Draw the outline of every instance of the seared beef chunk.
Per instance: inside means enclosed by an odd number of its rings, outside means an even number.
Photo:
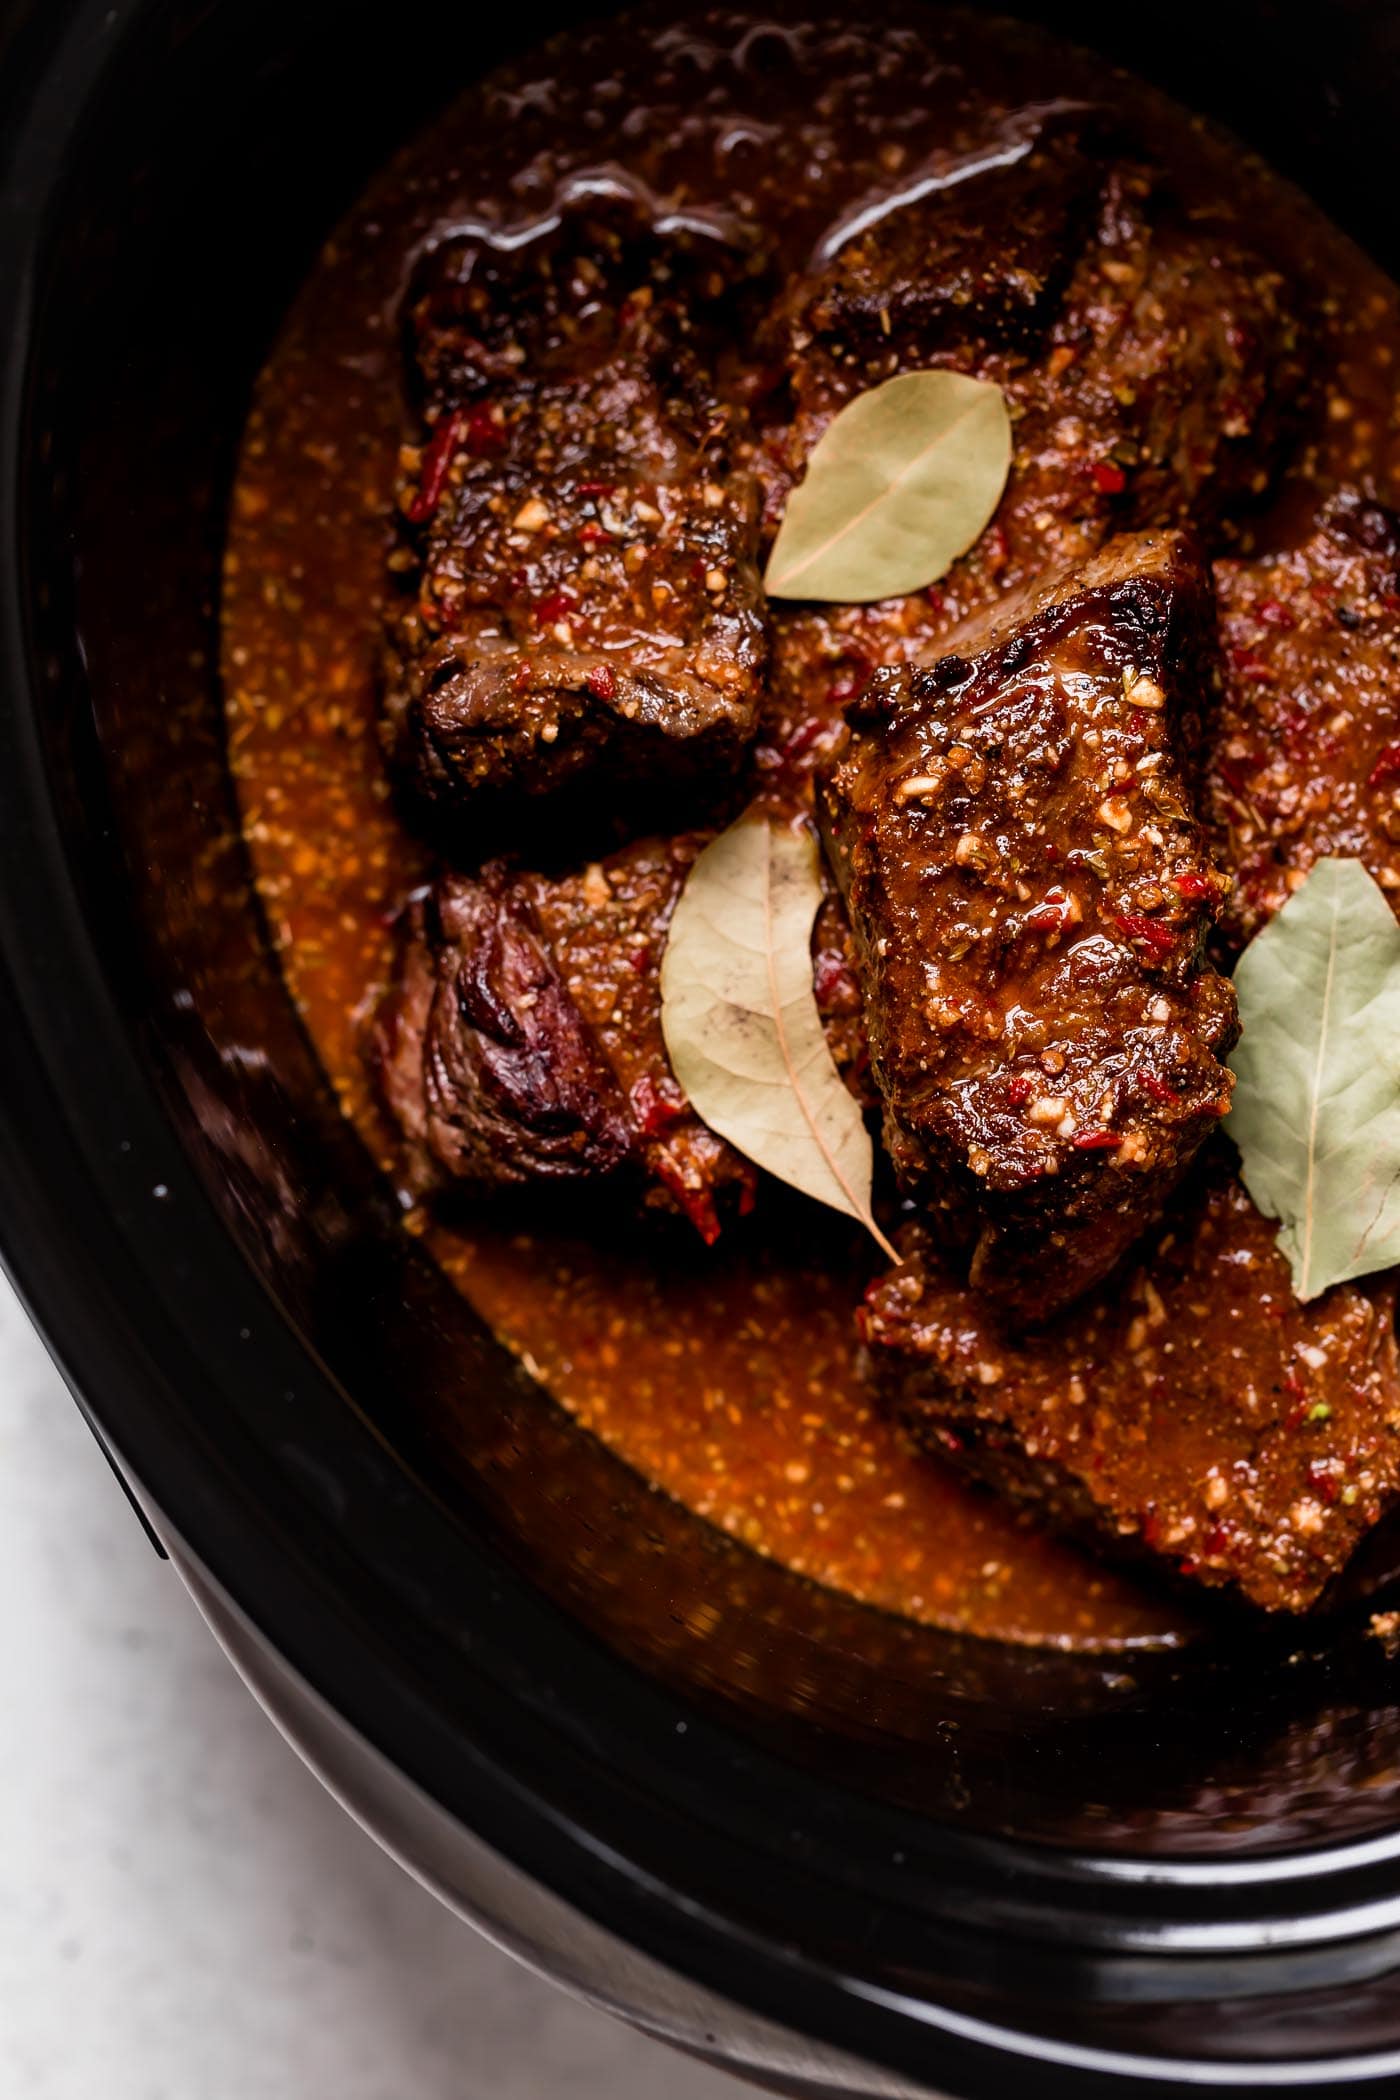
[[[984,145],[903,178],[886,199],[863,199],[819,243],[817,268],[793,298],[794,387],[804,419],[822,417],[877,380],[977,346],[1034,354],[1053,322],[1075,261],[1092,229],[1103,166],[1080,135],[1080,121],[1026,111]]]
[[[697,418],[713,405],[707,375],[722,345],[739,324],[738,304],[766,264],[750,229],[716,213],[663,213],[644,187],[619,174],[608,197],[585,179],[561,190],[558,210],[533,227],[494,230],[483,225],[435,242],[418,266],[404,305],[410,373],[430,411],[544,385],[567,392],[582,374],[607,367],[624,337],[631,353],[657,370],[668,366]]]
[[[997,517],[975,546],[931,589],[871,606],[782,608],[765,740],[775,751],[800,742],[811,756],[840,707],[878,665],[929,660],[959,623],[1066,561],[1088,557],[1115,529],[1192,521],[1224,539],[1233,506],[1254,502],[1272,484],[1308,395],[1315,339],[1296,311],[1297,293],[1253,252],[1230,214],[1184,213],[1158,177],[1111,158],[1084,113],[1021,113],[1020,134],[959,142],[963,168],[1034,139],[1026,156],[879,213],[868,198],[826,237],[831,259],[789,297],[784,352],[794,413],[770,426],[760,455],[772,519],[832,415],[857,392],[903,370],[942,365],[1001,383],[1011,405],[1016,449]],[[920,275],[923,248],[949,270],[942,289]],[[920,176],[902,178],[890,195],[918,192]]]
[[[670,1072],[660,1029],[660,960],[670,916],[686,872],[704,839],[684,835],[674,840],[643,842],[568,878],[553,879],[490,864],[477,879],[448,874],[405,914],[399,975],[378,1016],[371,1051],[383,1097],[407,1140],[409,1184],[419,1193],[444,1180],[487,1191],[541,1181],[589,1182],[621,1175],[643,1188],[648,1200],[684,1212],[708,1242],[717,1237],[724,1204],[750,1207],[754,1170],[694,1117]]]
[[[1124,481],[1115,521],[1139,527],[1186,523],[1210,532],[1230,509],[1256,500],[1269,489],[1306,394],[1313,354],[1291,284],[1251,248],[1228,209],[1212,215],[1182,209],[1156,174],[1127,164],[1111,170],[1104,188],[1097,234],[1071,284],[1044,365],[1027,392],[1027,426],[1054,461],[1075,462],[1100,494],[1119,498],[1117,467]]]
[[[1265,1609],[1303,1610],[1314,1603],[1400,1488],[1400,1382],[1394,1330],[1395,1278],[1339,1286],[1307,1306],[1297,1302],[1273,1224],[1263,1219],[1219,1157],[1198,1177],[1132,1269],[1031,1337],[1010,1335],[982,1300],[941,1268],[929,1234],[916,1226],[909,1237],[909,1262],[871,1287],[863,1328],[878,1384],[920,1441],[1063,1527],[1095,1537],[1115,1550],[1159,1554],[1202,1583],[1229,1586]]]
[[[385,1097],[417,1155],[413,1176],[431,1178],[430,1161],[455,1179],[475,1184],[507,1184],[606,1175],[628,1160],[636,1133],[617,1082],[573,1003],[538,930],[498,866],[476,881],[448,877],[408,909],[400,981],[379,1017],[377,1056]]]
[[[392,633],[385,719],[391,757],[410,789],[457,841],[476,843],[484,812],[496,828],[544,802],[616,806],[732,775],[753,735],[767,656],[767,632],[757,568],[757,484],[733,463],[732,412],[717,405],[700,356],[706,309],[721,306],[742,261],[715,242],[588,216],[509,256],[481,236],[444,245],[412,307],[412,335],[433,421],[405,513],[419,534],[421,559],[401,553],[418,586]]]
[[[1225,693],[1209,769],[1210,812],[1219,852],[1236,869],[1236,884],[1222,920],[1222,933],[1233,946],[1242,946],[1283,903],[1318,858],[1333,855],[1361,859],[1400,910],[1400,519],[1353,493],[1331,500],[1311,537],[1298,550],[1257,562],[1223,561],[1215,567],[1225,662]]]
[[[940,589],[951,611],[963,614],[1059,561],[1089,554],[1114,529],[1189,523],[1213,531],[1230,508],[1267,490],[1303,400],[1311,359],[1288,282],[1252,249],[1227,211],[1213,217],[1184,210],[1155,171],[1108,157],[1083,118],[1062,114],[1049,120],[1022,159],[925,194],[874,217],[794,299],[788,356],[796,414],[788,442],[788,472],[797,472],[832,415],[854,394],[902,370],[941,364],[998,381],[1008,395],[1015,424],[1015,456],[1007,490],[993,525]]]
[[[1202,947],[1227,884],[1210,863],[1189,804],[1182,754],[1198,748],[1211,695],[1212,595],[1203,565],[1179,535],[1122,536],[1086,565],[961,635],[962,650],[929,669],[881,672],[849,711],[851,737],[819,776],[818,807],[829,854],[848,903],[861,962],[872,1069],[884,1103],[885,1140],[902,1189],[942,1215],[938,1232],[972,1243],[971,1281],[1025,1322],[1046,1317],[1102,1277],[1160,1212],[1188,1162],[1228,1105],[1231,1079],[1222,1061],[1238,1034],[1232,987],[1203,964]]]
[[[703,836],[640,842],[570,877],[550,878],[490,864],[478,878],[446,876],[403,914],[398,975],[377,1016],[369,1049],[383,1100],[404,1138],[406,1179],[417,1194],[451,1180],[483,1191],[546,1181],[631,1180],[649,1203],[682,1212],[708,1242],[717,1237],[725,1210],[747,1210],[754,1194],[754,1170],[692,1114],[671,1072],[660,1029],[660,965],[672,909]],[[821,909],[814,937],[814,982],[833,1051],[858,1097],[864,1082],[864,1037],[844,915],[834,896]]]

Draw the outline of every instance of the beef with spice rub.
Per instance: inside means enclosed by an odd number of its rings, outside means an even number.
[[[917,169],[903,170],[887,192],[856,200],[818,242],[812,273],[788,294],[784,314],[802,444],[855,393],[883,378],[977,349],[1033,356],[1043,345],[1093,223],[1103,170],[1081,110],[1016,111]]]
[[[1219,850],[1237,876],[1220,928],[1227,945],[1239,948],[1262,927],[1321,856],[1362,860],[1400,913],[1400,518],[1353,492],[1342,492],[1326,504],[1310,537],[1296,549],[1257,561],[1222,560],[1215,568],[1225,669],[1224,699],[1209,765],[1209,811]]]
[[[1202,1168],[1132,1267],[1035,1335],[1010,1333],[981,1297],[951,1276],[923,1227],[904,1235],[905,1264],[872,1285],[861,1319],[869,1365],[879,1390],[922,1444],[1064,1528],[1131,1557],[1157,1556],[1204,1585],[1227,1587],[1265,1609],[1301,1611],[1316,1603],[1400,1489],[1400,1380],[1395,1337],[1396,1278],[1341,1285],[1306,1306],[1297,1302],[1273,1224],[1262,1218],[1218,1151]]]
[[[855,394],[901,371],[944,366],[1000,383],[1013,416],[1013,463],[996,517],[971,550],[928,590],[870,606],[781,607],[766,738],[818,752],[838,710],[878,665],[927,659],[959,623],[1064,561],[1085,558],[1117,529],[1189,522],[1222,541],[1236,507],[1253,508],[1273,486],[1308,402],[1318,340],[1304,299],[1282,272],[1256,252],[1227,207],[1187,213],[1161,176],[1129,159],[1117,160],[1102,118],[1091,110],[1025,109],[995,123],[984,114],[936,168],[900,171],[885,199],[863,198],[819,243],[818,266],[783,302],[780,330],[792,412],[768,426],[760,453],[772,520],[829,420]]]
[[[944,626],[1057,563],[1089,554],[1114,530],[1188,524],[1213,538],[1232,511],[1267,494],[1307,399],[1315,348],[1299,292],[1253,246],[1228,208],[1187,211],[1159,171],[1116,155],[1111,132],[1096,112],[1056,108],[1018,111],[917,180],[903,175],[883,206],[875,199],[825,237],[831,256],[785,302],[786,359],[795,415],[781,438],[775,505],[835,413],[858,393],[902,371],[941,365],[1000,383],[1012,411],[1015,457],[994,523],[934,593],[934,623],[916,597],[909,605],[925,638],[941,612]]]
[[[480,1192],[554,1183],[627,1185],[650,1206],[680,1211],[708,1243],[718,1236],[724,1217],[748,1211],[757,1185],[753,1168],[695,1117],[673,1076],[661,1034],[660,968],[671,911],[705,835],[637,842],[574,874],[552,877],[489,864],[478,877],[446,875],[402,914],[397,974],[370,1031],[369,1054],[380,1095],[401,1134],[405,1185],[417,1195],[452,1182]],[[865,1081],[864,1035],[844,913],[831,896],[819,912],[813,940],[814,987],[834,1057],[858,1095]]]
[[[409,339],[430,429],[424,446],[409,454],[403,513],[411,539],[390,560],[414,590],[392,623],[385,700],[386,742],[393,768],[440,834],[462,847],[542,806],[579,813],[721,783],[736,772],[756,728],[769,642],[757,566],[758,488],[736,463],[733,412],[717,399],[709,367],[755,263],[751,248],[703,226],[650,219],[638,201],[571,206],[534,239],[504,249],[482,232],[443,242],[426,258],[409,301]]]
[[[650,1202],[682,1211],[708,1242],[718,1237],[723,1211],[752,1206],[755,1171],[695,1117],[671,1074],[660,1030],[660,960],[672,909],[702,836],[640,842],[571,876],[554,878],[489,864],[477,878],[447,874],[404,913],[397,977],[376,1017],[369,1050],[381,1094],[404,1139],[407,1184],[417,1194],[449,1182],[480,1192],[553,1183],[628,1182]]]
[[[1229,1105],[1231,1078],[1222,1061],[1238,1034],[1233,989],[1203,962],[1203,946],[1229,882],[1212,866],[1190,804],[1189,770],[1213,699],[1213,600],[1205,565],[1179,534],[1145,534],[1115,539],[1094,559],[961,632],[959,651],[929,669],[884,671],[849,710],[850,735],[818,777],[818,810],[829,855],[849,908],[861,964],[872,1071],[884,1104],[885,1141],[901,1188],[939,1218],[939,1232],[969,1248],[972,1284],[1025,1321],[1045,1318],[1100,1279],[1159,1214],[1198,1147]]]

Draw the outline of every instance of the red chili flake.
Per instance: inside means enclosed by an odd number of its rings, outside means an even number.
[[[587,520],[578,528],[577,537],[583,544],[594,545],[602,543],[611,543],[613,536],[600,524],[592,520]]]
[[[1337,1482],[1331,1470],[1323,1464],[1313,1463],[1307,1467],[1307,1479],[1314,1492],[1327,1504],[1332,1504],[1337,1499],[1338,1487]]]
[[[652,952],[649,946],[642,946],[631,951],[628,959],[630,968],[639,975],[644,975],[650,967],[652,958]]]
[[[814,992],[819,1005],[828,1005],[838,998],[847,995],[855,989],[855,980],[846,962],[839,952],[832,950],[822,950],[817,956],[814,967]]]
[[[1182,897],[1193,900],[1211,898],[1215,893],[1215,886],[1207,876],[1194,871],[1187,871],[1173,878],[1173,885]]]
[[[1113,921],[1125,939],[1148,948],[1155,959],[1161,960],[1175,947],[1176,937],[1174,930],[1141,914],[1116,914]]]
[[[422,455],[418,490],[406,510],[407,520],[413,524],[424,524],[434,514],[445,484],[459,435],[461,412],[454,410],[440,417]]]
[[[1155,1510],[1149,1510],[1143,1514],[1141,1525],[1141,1536],[1144,1544],[1150,1548],[1155,1548],[1160,1544],[1162,1528],[1160,1519]]]
[[[616,486],[615,482],[603,480],[582,480],[577,485],[578,493],[587,499],[605,498],[614,493]]]
[[[758,1177],[756,1171],[745,1163],[745,1171],[739,1185],[737,1208],[739,1217],[745,1217],[751,1214],[755,1207],[758,1189]]]
[[[849,660],[845,673],[828,688],[827,698],[833,706],[841,707],[857,696],[868,682],[872,666],[870,660],[864,657],[856,657]]]
[[[1053,890],[1048,892],[1044,900],[1027,913],[1023,923],[1028,929],[1058,932],[1063,930],[1068,919],[1070,910],[1070,901],[1063,891]]]
[[[1375,761],[1368,777],[1370,786],[1378,786],[1388,779],[1400,772],[1400,743],[1391,743],[1383,748]]]
[[[1208,1558],[1215,1558],[1225,1554],[1229,1544],[1229,1533],[1227,1527],[1222,1524],[1216,1524],[1206,1531],[1202,1539],[1202,1552]]]
[[[1292,609],[1281,601],[1272,598],[1261,601],[1257,608],[1257,616],[1264,624],[1286,629],[1295,627],[1297,623],[1296,616]]]
[[[1193,1558],[1183,1558],[1179,1563],[1179,1573],[1186,1577],[1194,1577],[1198,1572],[1198,1562]]]
[[[470,411],[465,436],[465,450],[474,457],[495,457],[504,452],[507,444],[507,435],[504,423],[487,405],[479,404]]]
[[[809,718],[794,731],[781,748],[781,756],[784,761],[791,761],[801,756],[817,741],[826,726],[819,717],[814,716]]]
[[[936,615],[941,615],[945,609],[946,603],[946,595],[938,585],[932,585],[927,588],[924,595],[930,610]]]
[[[685,1114],[687,1103],[677,1083],[667,1075],[657,1079],[644,1072],[632,1085],[629,1098],[640,1128],[645,1135],[653,1137],[662,1134]]]
[[[1153,1072],[1143,1070],[1135,1075],[1141,1088],[1152,1098],[1165,1105],[1180,1106],[1180,1096],[1172,1087]]]
[[[954,1431],[944,1428],[939,1428],[934,1432],[938,1441],[947,1451],[955,1454],[961,1452],[964,1447],[962,1438]]]
[[[1122,493],[1126,486],[1126,476],[1123,469],[1111,461],[1094,462],[1091,468],[1091,475],[1096,488],[1102,493],[1114,495]]]
[[[715,1244],[721,1233],[720,1222],[712,1199],[708,1191],[690,1187],[677,1163],[665,1151],[657,1154],[655,1164],[658,1177],[671,1194],[681,1212],[690,1221],[706,1246]]]
[[[1115,1149],[1123,1142],[1120,1135],[1106,1129],[1095,1129],[1081,1132],[1072,1140],[1072,1149],[1088,1150],[1100,1150]]]
[[[602,664],[590,668],[586,675],[586,683],[593,696],[603,702],[609,702],[615,697],[617,686],[616,674],[610,665]]]
[[[1255,752],[1238,761],[1220,758],[1215,762],[1220,776],[1232,793],[1241,800],[1246,800],[1254,789],[1254,774],[1263,762],[1263,753]]]
[[[1251,682],[1262,684],[1271,684],[1275,682],[1275,674],[1272,668],[1249,650],[1237,648],[1227,651],[1227,660],[1232,671]]]
[[[1302,759],[1311,751],[1320,756],[1327,755],[1328,740],[1325,732],[1320,730],[1316,716],[1308,708],[1292,708],[1279,717],[1284,743],[1291,756]]]
[[[1023,1107],[1039,1093],[1039,1085],[1037,1079],[1029,1073],[1014,1073],[1007,1086],[1007,1099],[1011,1106]]]
[[[570,593],[561,589],[549,594],[537,602],[533,609],[535,617],[544,624],[551,625],[570,616],[577,608],[577,599]]]

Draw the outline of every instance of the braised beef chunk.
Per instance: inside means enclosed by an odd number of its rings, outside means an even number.
[[[397,976],[374,1021],[369,1048],[381,1098],[402,1135],[406,1184],[417,1194],[452,1181],[483,1191],[537,1182],[629,1180],[648,1205],[678,1211],[711,1243],[727,1215],[749,1210],[756,1190],[754,1169],[695,1117],[672,1073],[661,1031],[661,963],[670,917],[686,874],[707,839],[695,833],[638,842],[570,876],[548,877],[490,863],[477,878],[446,875],[402,913]],[[813,938],[814,990],[834,1059],[858,1099],[870,1099],[864,1033],[848,924],[834,894],[820,908]]]
[[[1210,862],[1188,797],[1187,762],[1212,702],[1213,600],[1205,567],[1180,535],[1121,536],[1089,563],[963,632],[960,651],[928,669],[883,671],[848,711],[850,737],[818,776],[818,811],[831,862],[846,896],[860,959],[872,1070],[883,1100],[885,1141],[901,1188],[939,1216],[939,1233],[971,1246],[971,1282],[1024,1320],[1046,1317],[1100,1279],[1159,1214],[1197,1148],[1228,1107],[1231,1078],[1222,1061],[1238,1034],[1232,988],[1203,962],[1202,948],[1227,884]]]
[[[379,1018],[377,1049],[384,1095],[415,1151],[414,1180],[430,1179],[435,1166],[456,1180],[489,1187],[609,1174],[628,1158],[636,1132],[613,1074],[573,1004],[539,932],[498,867],[476,880],[447,878],[408,910],[400,982]]]
[[[491,863],[477,879],[448,874],[405,913],[398,976],[377,1017],[370,1051],[382,1097],[404,1136],[408,1184],[418,1193],[449,1180],[484,1192],[538,1182],[630,1179],[650,1202],[683,1212],[707,1241],[717,1238],[724,1207],[748,1208],[753,1196],[753,1169],[695,1118],[672,1076],[660,1030],[660,960],[669,918],[686,871],[704,839],[645,841],[569,877],[552,879]]]
[[[633,227],[610,248],[589,216],[565,244],[502,254],[483,237],[453,244],[413,307],[412,332],[432,419],[405,508],[418,545],[397,557],[417,585],[392,630],[385,710],[389,756],[413,793],[463,844],[477,844],[484,815],[498,830],[544,804],[594,809],[601,794],[613,810],[643,788],[649,800],[732,776],[755,730],[769,641],[757,566],[758,494],[754,478],[734,465],[733,409],[718,405],[700,351],[706,290],[723,295],[725,250],[710,238],[700,267],[681,237]]]
[[[725,340],[738,331],[742,303],[766,262],[750,227],[719,213],[664,213],[643,187],[618,173],[608,196],[586,181],[562,185],[558,206],[534,226],[495,230],[484,226],[436,241],[420,261],[404,303],[410,374],[428,405],[441,407],[554,384],[567,392],[582,372],[607,366],[622,341],[652,366],[668,363],[699,417],[713,399],[707,375]]]
[[[1314,1603],[1400,1489],[1400,1369],[1396,1364],[1394,1276],[1340,1286],[1305,1306],[1296,1300],[1274,1225],[1261,1217],[1223,1160],[1199,1175],[1131,1269],[1032,1336],[1008,1333],[984,1300],[941,1269],[928,1232],[912,1229],[907,1263],[872,1286],[862,1320],[877,1384],[920,1442],[1064,1527],[1121,1552],[1158,1554],[1201,1583],[1230,1587],[1264,1609],[1302,1611]]]
[[[1104,185],[1097,231],[1069,287],[1045,363],[1027,392],[1027,423],[1059,456],[1080,458],[1082,471],[1114,499],[1116,522],[1137,527],[1188,524],[1210,533],[1231,508],[1253,503],[1271,487],[1307,393],[1315,351],[1296,287],[1253,250],[1227,206],[1212,215],[1184,210],[1157,173],[1125,163],[1111,169]],[[1065,417],[1083,424],[1083,438],[1050,427]]]
[[[1318,858],[1332,855],[1360,859],[1400,909],[1400,518],[1353,493],[1342,493],[1325,507],[1310,538],[1296,550],[1258,561],[1221,561],[1216,568],[1225,669],[1224,697],[1209,766],[1209,809],[1218,851],[1237,876],[1220,928],[1228,944],[1241,947],[1274,914]]]
[[[1292,285],[1252,249],[1227,209],[1213,217],[1185,210],[1157,171],[1112,156],[1087,118],[1061,115],[1033,136],[1019,161],[987,149],[985,171],[921,193],[917,182],[892,191],[886,210],[865,204],[866,229],[845,240],[840,223],[828,239],[839,243],[830,264],[794,297],[787,358],[796,412],[788,439],[788,472],[797,473],[833,414],[856,393],[902,370],[942,364],[999,382],[1011,405],[1016,440],[1011,476],[993,526],[940,587],[952,610],[965,613],[1060,561],[1090,554],[1113,530],[1189,524],[1213,536],[1234,507],[1255,502],[1271,485],[1307,394],[1314,349]]]
[[[812,277],[796,288],[791,325],[795,388],[803,415],[809,419],[880,379],[976,345],[1034,353],[1053,320],[1076,258],[1091,228],[1102,168],[1081,137],[1079,120],[1021,111],[978,145],[901,178],[888,195],[861,199],[823,238]]]

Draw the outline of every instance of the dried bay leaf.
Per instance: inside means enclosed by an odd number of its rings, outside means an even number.
[[[1290,1263],[1296,1294],[1306,1302],[1336,1283],[1400,1263],[1400,929],[1380,887],[1356,860],[1324,859],[1244,952],[1234,975],[1244,1033],[1231,1061],[1238,1079],[1227,1128],[1240,1150],[1244,1183],[1263,1214],[1282,1221],[1278,1244]]]
[[[840,1078],[826,1041],[813,992],[810,946],[813,922],[822,894],[815,843],[809,836],[750,813],[719,835],[695,861],[674,912],[662,965],[662,1030],[675,1075],[700,1119],[754,1163],[804,1193],[859,1220],[893,1260],[899,1259],[871,1216],[872,1144],[859,1107]]]
[[[1011,421],[1004,396],[996,384],[937,369],[898,375],[846,404],[812,451],[803,481],[793,490],[768,563],[764,584],[770,597],[866,603],[920,589],[937,580],[980,536],[998,507],[1012,459]]]

